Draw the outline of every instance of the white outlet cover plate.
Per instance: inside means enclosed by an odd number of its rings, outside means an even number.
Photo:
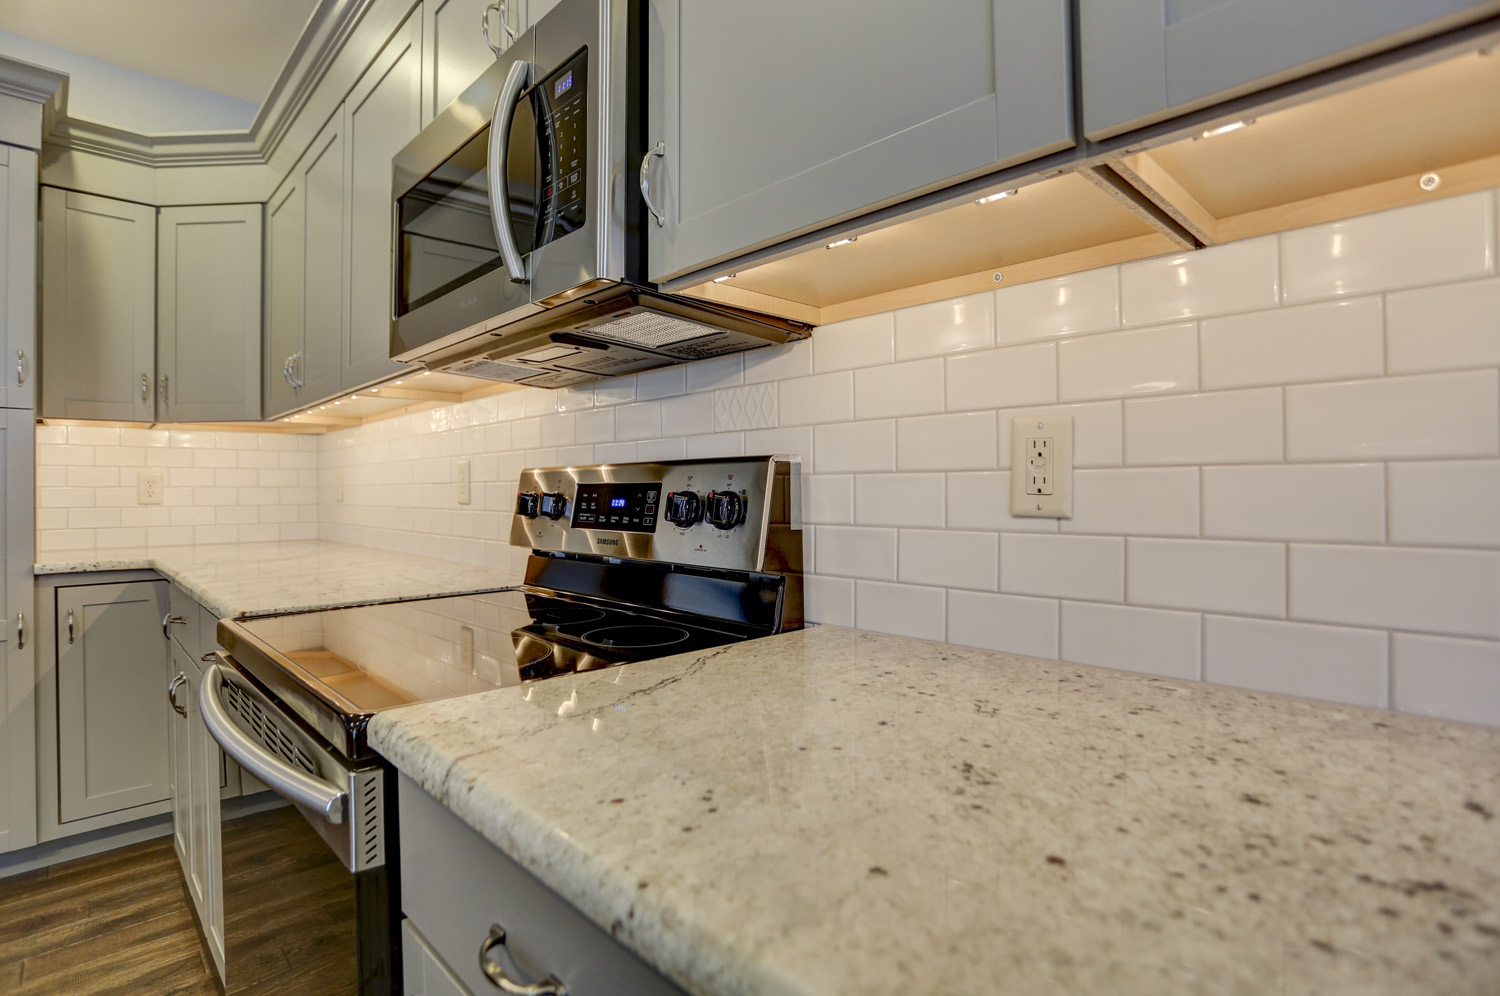
[[[1017,517],[1070,518],[1072,514],[1073,416],[1049,414],[1013,418],[1011,428],[1011,486],[1010,513]],[[1029,471],[1027,440],[1036,436],[1053,440],[1051,460],[1052,493],[1048,495],[1027,494],[1026,487]]]
[[[137,476],[137,500],[139,505],[158,505],[163,503],[164,477],[163,472],[159,469],[142,469]]]
[[[459,504],[466,505],[471,504],[471,467],[469,459],[459,459],[457,463],[457,500]]]

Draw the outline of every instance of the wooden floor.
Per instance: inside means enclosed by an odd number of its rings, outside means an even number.
[[[170,835],[0,881],[0,994],[16,996],[221,996],[221,989],[194,920]],[[254,835],[237,835],[236,840],[249,840],[269,860],[239,866],[248,870],[258,864],[263,875],[225,876],[229,892],[252,891],[257,877],[263,890],[279,879],[276,873],[300,858],[311,865],[331,858],[295,810],[287,807],[233,821],[254,826]],[[295,948],[324,948],[334,932],[352,934],[352,909],[329,909],[330,917],[344,921],[298,938],[275,930],[278,903],[264,905],[255,918],[263,936],[264,951],[254,953],[282,968]],[[253,986],[247,993],[275,992],[279,996],[310,996],[331,991],[310,968],[306,950],[296,960],[303,972],[272,971],[271,986]],[[312,899],[303,889],[287,889],[281,903]],[[284,884],[325,877],[317,874],[279,877]]]

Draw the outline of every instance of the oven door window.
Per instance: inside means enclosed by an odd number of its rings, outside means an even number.
[[[486,273],[503,267],[491,217],[487,187],[488,125],[397,201],[398,265],[396,312],[398,317],[438,299]],[[511,230],[523,255],[530,252],[536,230],[538,158],[535,115],[530,97],[523,95],[514,112],[507,163],[506,187],[510,200]]]

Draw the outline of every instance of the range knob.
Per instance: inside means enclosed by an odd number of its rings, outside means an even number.
[[[517,498],[517,513],[531,519],[536,518],[539,513],[539,496],[533,492],[525,492],[519,494]]]
[[[666,502],[664,516],[669,522],[680,527],[690,527],[702,518],[702,502],[697,493],[691,491],[669,492]]]
[[[709,523],[721,530],[729,530],[743,522],[746,514],[745,502],[740,494],[730,491],[710,491],[707,496],[707,506],[706,517]]]
[[[566,496],[560,492],[549,492],[542,495],[540,499],[540,514],[555,521],[565,514]]]

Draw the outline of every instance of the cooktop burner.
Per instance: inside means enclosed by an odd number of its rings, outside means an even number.
[[[653,648],[673,645],[687,640],[690,635],[688,631],[674,626],[643,624],[609,626],[590,630],[581,636],[582,641],[604,647],[623,648]]]

